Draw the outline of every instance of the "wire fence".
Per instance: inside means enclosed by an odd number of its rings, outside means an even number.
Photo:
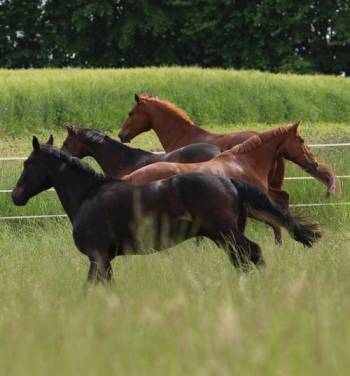
[[[327,143],[323,144],[308,144],[309,147],[314,148],[336,147],[343,147],[350,146],[350,143]],[[0,161],[13,161],[24,160],[28,157],[0,157]],[[158,154],[163,154],[164,152],[153,151],[153,153]]]
[[[0,221],[15,220],[40,219],[63,218],[69,218],[64,214],[54,214],[48,215],[42,214],[44,215],[34,215],[12,216],[4,216],[0,217]],[[332,207],[349,206],[350,202],[334,202],[332,203],[303,203],[291,204],[290,207],[298,208],[307,207]],[[341,147],[346,147],[350,146],[350,143],[328,143],[324,144],[311,144],[307,146],[314,148]],[[299,176],[295,177],[285,177],[285,180],[297,181],[304,180],[312,180],[315,178],[307,176]],[[27,157],[0,157],[0,161],[16,161],[25,160]],[[349,179],[350,175],[340,175],[336,177],[341,180],[344,179]],[[1,189],[0,193],[10,193],[13,191],[10,189]],[[50,192],[54,192],[56,191],[52,188],[47,191]],[[153,153],[161,154],[161,152],[155,152]]]

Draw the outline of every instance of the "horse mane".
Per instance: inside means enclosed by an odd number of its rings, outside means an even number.
[[[168,100],[160,99],[156,96],[155,96],[148,94],[143,94],[139,96],[139,98],[141,102],[149,103],[153,103],[158,106],[163,108],[176,115],[189,125],[196,126],[188,114],[183,110]]]
[[[77,130],[78,135],[80,135],[88,141],[90,141],[94,143],[103,143],[108,136],[102,132],[98,130],[94,129],[86,128],[76,128],[78,127],[74,128]]]
[[[227,151],[231,153],[238,154],[242,154],[247,153],[253,151],[257,149],[274,138],[282,135],[288,133],[289,129],[289,125],[284,127],[280,127],[271,129],[252,136],[245,141],[240,144],[236,145]]]
[[[47,155],[48,155],[65,163],[70,167],[78,171],[88,175],[97,180],[101,182],[105,182],[112,181],[117,182],[121,180],[111,176],[105,175],[101,173],[96,172],[90,165],[84,162],[78,158],[74,157],[67,153],[50,145],[44,144],[40,144],[40,151]]]

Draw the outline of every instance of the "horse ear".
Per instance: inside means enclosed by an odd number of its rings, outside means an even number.
[[[54,141],[53,136],[54,135],[50,135],[47,142],[45,143],[52,146]]]
[[[140,98],[138,94],[136,94],[135,93],[134,98],[137,104],[138,103],[140,102]]]
[[[294,123],[290,126],[290,130],[291,130],[295,133],[297,133],[299,125],[300,125],[301,121],[300,120]]]
[[[64,126],[66,129],[68,133],[68,135],[73,136],[77,135],[75,134],[77,133],[75,127],[68,123],[65,123]]]
[[[40,146],[38,138],[35,136],[33,136],[32,143],[33,149],[34,151],[38,151],[40,150]]]

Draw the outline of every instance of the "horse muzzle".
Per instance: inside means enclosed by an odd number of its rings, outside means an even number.
[[[130,141],[130,137],[128,133],[123,133],[121,131],[118,135],[119,138],[122,143],[129,143]]]
[[[13,201],[16,206],[24,206],[28,202],[28,198],[24,196],[23,188],[17,187],[12,191],[11,196]]]

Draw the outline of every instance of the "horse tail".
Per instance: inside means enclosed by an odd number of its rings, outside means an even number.
[[[291,214],[288,209],[284,209],[274,202],[270,198],[266,193],[259,188],[248,183],[234,179],[230,180],[237,190],[245,208],[249,211],[254,213],[258,217],[276,224],[276,225],[284,227],[295,240],[302,243],[305,247],[311,247],[322,235],[318,225],[316,224],[307,222],[303,217]]]

